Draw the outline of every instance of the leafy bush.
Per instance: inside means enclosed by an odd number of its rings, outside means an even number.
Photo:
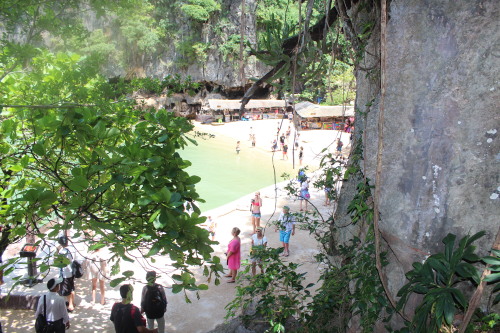
[[[280,257],[281,249],[274,249],[270,248],[259,252],[265,272],[252,277],[249,273],[250,266],[247,266],[244,272],[240,273],[239,280],[242,284],[238,285],[235,299],[226,306],[227,312],[226,319],[235,315],[241,309],[245,310],[255,303],[256,314],[265,320],[272,328],[274,332],[284,332],[285,323],[289,318],[293,317],[300,322],[302,320],[306,310],[306,301],[310,296],[309,288],[314,284],[303,285],[305,273],[297,273],[298,264],[283,262]],[[244,283],[249,280],[248,284]]]
[[[465,311],[469,304],[462,291],[455,287],[460,282],[470,281],[476,285],[480,283],[480,273],[471,263],[478,262],[481,258],[474,253],[475,249],[472,243],[483,236],[486,232],[482,231],[472,236],[466,236],[461,239],[456,249],[455,246],[456,235],[448,234],[443,240],[445,247],[445,252],[432,255],[422,264],[418,262],[413,264],[414,269],[405,274],[409,281],[397,294],[401,297],[397,305],[398,310],[403,309],[410,295],[416,293],[424,296],[421,304],[417,307],[412,321],[408,325],[412,332],[437,332],[443,329],[451,332],[453,328],[453,321],[457,310]]]
[[[215,11],[220,11],[221,7],[219,3],[213,0],[188,0],[188,3],[181,6],[181,10],[190,18],[196,21],[205,22],[209,19],[211,14]]]

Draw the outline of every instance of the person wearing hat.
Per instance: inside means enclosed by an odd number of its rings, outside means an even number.
[[[39,314],[45,314],[48,325],[48,329],[45,333],[58,333],[65,332],[65,330],[70,328],[70,322],[68,313],[66,308],[65,299],[58,294],[59,289],[62,282],[62,278],[51,278],[47,283],[48,293],[39,298],[37,309],[35,313],[35,318],[37,318]]]
[[[293,215],[290,214],[290,209],[288,206],[284,206],[281,214],[278,221],[278,225],[280,233],[280,240],[284,246],[283,256],[288,257],[289,255],[289,242],[291,235],[295,235],[295,223]]]
[[[261,265],[262,258],[261,260],[261,255],[259,251],[261,251],[265,249],[267,245],[267,238],[263,234],[263,228],[259,226],[256,229],[256,233],[252,235],[252,240],[251,249],[250,260],[252,264],[252,275],[255,276],[256,274],[256,265],[258,264],[261,270],[261,273],[264,273],[262,263]]]

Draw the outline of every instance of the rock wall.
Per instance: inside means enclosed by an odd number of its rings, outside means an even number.
[[[157,46],[155,52],[142,53],[137,50],[124,50],[128,47],[113,17],[105,16],[99,18],[93,10],[82,14],[83,24],[88,31],[102,30],[118,44],[122,52],[134,53],[129,58],[126,65],[118,63],[113,59],[109,59],[109,61],[103,70],[108,77],[144,76],[162,78],[168,75],[181,74],[182,77],[191,76],[193,81],[204,82],[225,87],[240,87],[251,84],[250,78],[263,76],[269,69],[253,56],[248,57],[245,63],[245,81],[241,83],[239,65],[239,53],[225,58],[221,52],[221,46],[230,35],[240,35],[241,5],[241,0],[224,0],[221,6],[221,11],[214,13],[208,22],[195,24],[189,21],[186,16],[173,12],[165,19],[173,24],[177,29],[174,35],[163,39],[161,44]],[[209,45],[206,55],[206,60],[195,61],[187,66],[179,66],[178,61],[183,56],[180,52],[177,42],[190,39],[194,42],[200,42]],[[257,4],[256,0],[246,0],[245,25],[245,37],[251,45],[256,46],[256,25],[255,12]],[[217,24],[223,19],[226,23],[217,28]]]
[[[458,237],[484,230],[488,233],[477,244],[482,255],[489,251],[500,225],[500,144],[499,140],[500,122],[500,9],[496,0],[471,1],[461,0],[430,1],[426,0],[394,0],[390,2],[386,44],[387,60],[385,68],[386,82],[380,205],[380,229],[384,242],[384,249],[388,251],[390,263],[385,269],[390,289],[394,295],[405,282],[404,274],[414,261],[420,261],[430,254],[443,251],[442,239],[449,233],[455,233]],[[356,120],[357,139],[364,138],[364,174],[375,182],[378,135],[377,129],[380,98],[380,66],[379,61],[380,35],[377,28],[367,42],[364,57],[357,71],[357,93],[356,108],[361,112]],[[355,191],[355,182],[346,182],[337,217],[346,220],[346,208]],[[358,26],[371,20],[379,24],[377,15],[353,15]],[[346,228],[339,230],[335,243],[344,241],[352,231]],[[359,7],[355,6],[349,14],[354,14]]]

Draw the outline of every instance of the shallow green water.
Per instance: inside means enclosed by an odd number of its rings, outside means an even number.
[[[240,155],[235,154],[236,140],[218,135],[208,140],[197,139],[198,146],[191,145],[179,153],[183,158],[192,162],[192,166],[187,169],[189,175],[196,175],[202,178],[201,182],[196,185],[198,193],[207,203],[199,203],[202,212],[228,203],[259,189],[274,184],[272,157],[271,152],[249,147],[249,141],[242,141]],[[275,152],[274,163],[276,170],[276,182],[284,181],[281,175],[285,172],[293,174],[291,155],[289,161],[281,161],[281,152]],[[251,198],[249,195],[249,203]]]

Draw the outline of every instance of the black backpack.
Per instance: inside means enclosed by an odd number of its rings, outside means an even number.
[[[72,273],[75,278],[81,278],[83,275],[84,274],[82,265],[77,261],[75,260],[73,260],[72,265]]]
[[[156,284],[152,286],[146,286],[147,288],[142,307],[146,314],[147,318],[151,319],[155,319],[163,317],[166,310],[167,305],[167,301],[163,297],[160,290],[159,285]]]

